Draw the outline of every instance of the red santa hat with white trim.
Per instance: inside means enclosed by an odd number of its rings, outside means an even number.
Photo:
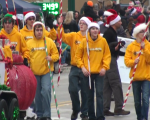
[[[36,16],[33,11],[26,11],[28,12],[23,12],[24,16],[24,19],[25,23],[26,21],[29,17],[34,17],[36,20]]]
[[[112,25],[113,25],[121,20],[121,17],[117,14],[113,14],[115,15],[112,15],[108,17],[107,18],[107,24]]]
[[[104,16],[110,16],[118,13],[116,11],[112,9],[108,9],[108,10],[104,12]]]
[[[136,36],[140,31],[145,30],[146,30],[147,25],[144,23],[139,24],[141,23],[137,23],[133,31],[132,37],[133,36],[135,39],[136,37]]]

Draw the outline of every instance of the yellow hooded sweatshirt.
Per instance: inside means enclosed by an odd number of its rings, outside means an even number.
[[[14,27],[17,31],[19,31],[18,28],[17,24],[16,26],[15,24]]]
[[[33,34],[33,39],[32,39],[28,41],[27,40],[27,45],[30,52],[30,61],[29,61],[32,72],[36,75],[43,75],[48,73],[49,71],[48,63],[46,59],[46,54],[44,42],[45,30],[44,26],[43,28],[44,32],[43,31],[43,35],[41,39],[36,39],[36,38]],[[47,46],[48,54],[51,58],[52,60],[50,63],[51,71],[54,71],[54,62],[56,62],[59,58],[59,56],[58,51],[54,42],[50,38],[46,37],[46,42]]]
[[[82,36],[81,32],[80,31],[78,32],[64,33],[64,30],[62,30],[62,41],[71,47],[71,65],[76,66],[77,66],[75,58],[75,55],[77,48],[83,39],[87,37],[86,36]],[[58,29],[58,37],[60,37],[60,26]]]
[[[146,40],[144,41],[145,45],[145,47],[146,48],[142,49],[142,51],[139,62],[137,65],[136,71],[134,76],[133,81],[137,81],[150,80],[150,43]],[[135,63],[134,65],[134,62],[136,58],[137,58],[140,51],[140,42],[139,44],[136,40],[133,42],[127,47],[125,55],[124,60],[126,66],[131,68],[130,73],[129,77],[130,76],[131,79],[133,72]]]
[[[16,50],[16,51],[20,52],[18,53],[20,54],[25,58],[30,59],[29,54],[29,50],[27,48],[26,42],[25,41],[21,34],[17,31],[16,31],[14,27],[12,31],[9,35],[4,29],[1,30],[0,35],[4,35],[12,42],[13,42],[17,43]]]
[[[20,31],[20,32],[23,36],[26,41],[33,39],[33,30],[28,30],[26,26],[26,24]],[[52,39],[52,40],[56,40],[57,36],[56,30],[54,28],[50,30],[50,31],[49,33],[46,29],[45,32],[46,37],[48,37]]]
[[[5,57],[6,59],[8,56],[11,60],[12,61],[13,61],[12,54],[12,50],[11,52],[10,46],[6,45],[5,45],[3,49]]]
[[[105,38],[104,38],[99,35],[98,36],[98,37],[94,42],[91,38],[89,34],[88,33],[89,48],[90,64],[90,68],[91,74],[98,74],[101,70],[103,68],[106,70],[108,70],[110,67],[111,56],[109,47]],[[88,40],[84,39],[79,46],[76,52],[76,57],[75,57],[77,64],[80,68],[84,67],[88,70],[89,70],[88,66],[88,62],[87,47],[87,41]]]

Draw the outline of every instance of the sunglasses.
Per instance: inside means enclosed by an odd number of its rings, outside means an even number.
[[[88,25],[85,23],[79,23],[79,25]]]
[[[143,30],[138,33],[145,33],[145,31]]]
[[[10,19],[8,20],[4,20],[4,23],[7,24],[11,24],[12,22]]]
[[[36,19],[33,17],[29,17],[28,20],[31,20],[29,21],[34,20]]]

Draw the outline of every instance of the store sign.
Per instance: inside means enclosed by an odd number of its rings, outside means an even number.
[[[52,2],[50,3],[43,3],[42,8],[43,12],[44,11],[48,10],[49,12],[50,13],[56,15],[60,14],[59,13],[59,3],[57,2]]]

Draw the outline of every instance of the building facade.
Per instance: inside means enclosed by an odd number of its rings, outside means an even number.
[[[80,10],[85,2],[89,1],[87,0],[75,0],[75,10],[80,11]],[[42,2],[60,2],[60,0],[26,0],[24,1],[33,2],[39,1]],[[68,10],[68,0],[63,0],[63,12],[69,11]],[[130,0],[120,0],[120,4],[128,4]],[[109,1],[111,0],[105,0],[105,5],[109,4]],[[98,0],[92,0],[94,4],[97,3]],[[148,0],[147,1],[145,4],[147,6],[149,2]]]

